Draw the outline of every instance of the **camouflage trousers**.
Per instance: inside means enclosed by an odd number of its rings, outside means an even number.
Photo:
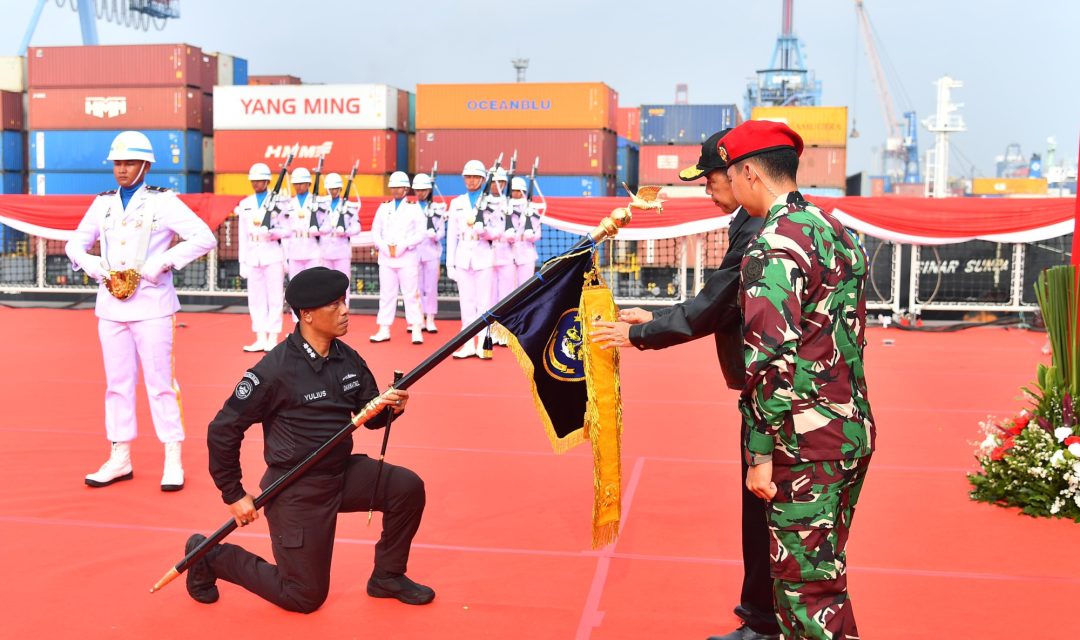
[[[778,491],[767,510],[770,533],[771,574],[774,580],[774,599],[782,634],[787,639],[808,638],[826,640],[846,640],[859,638],[851,603],[847,591],[846,560],[845,551],[854,512],[870,460],[868,456],[852,460],[816,461],[788,466],[773,465],[773,479]]]

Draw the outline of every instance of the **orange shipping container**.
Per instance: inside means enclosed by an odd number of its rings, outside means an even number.
[[[829,147],[806,147],[800,157],[797,179],[799,187],[834,187],[844,189],[846,185],[846,149]]]
[[[248,75],[248,85],[298,85],[303,83],[300,78],[292,75]]]
[[[618,93],[603,83],[508,83],[504,84],[433,84],[417,86],[416,113],[416,129],[607,129],[612,131],[616,129]]]
[[[153,129],[198,130],[202,129],[203,95],[200,89],[180,87],[152,87],[146,88],[114,87],[110,88],[75,88],[32,90],[29,95],[28,129]]]
[[[847,139],[847,107],[754,107],[751,116],[752,120],[767,120],[783,122],[796,131],[803,139],[805,146],[845,146]]]
[[[1048,181],[1044,178],[1033,179],[1029,178],[975,178],[972,182],[972,195],[1046,195],[1048,191]]]

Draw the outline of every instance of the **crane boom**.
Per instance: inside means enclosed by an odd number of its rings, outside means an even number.
[[[864,0],[855,0],[857,18],[871,64],[874,76],[886,121],[886,127],[887,135],[891,138],[899,140],[904,139],[899,120],[896,115],[886,77],[879,58],[874,41],[872,28],[864,7]]]

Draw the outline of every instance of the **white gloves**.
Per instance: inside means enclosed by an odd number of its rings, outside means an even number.
[[[147,281],[151,284],[158,284],[159,277],[170,270],[173,267],[156,256],[147,261],[140,270],[140,275],[142,279]]]
[[[91,259],[84,264],[80,265],[87,276],[99,282],[103,280],[107,277],[108,272],[103,259],[100,259],[95,256],[91,256]]]

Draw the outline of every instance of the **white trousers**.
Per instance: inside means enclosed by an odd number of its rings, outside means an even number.
[[[294,258],[289,260],[288,269],[289,280],[293,279],[298,273],[306,269],[316,267],[322,265],[322,260],[318,258],[306,259],[298,259]]]
[[[396,304],[399,290],[404,301],[406,324],[411,327],[422,322],[418,284],[419,266],[415,264],[407,266],[395,267],[379,265],[380,287],[380,297],[379,310],[377,316],[377,324],[386,327],[392,325],[396,314]]]
[[[516,267],[513,263],[506,265],[496,265],[494,268],[494,288],[492,302],[493,304],[501,300],[514,291],[516,287]]]
[[[437,313],[438,301],[438,286],[440,274],[440,262],[438,258],[425,261],[421,261],[419,273],[419,288],[423,313],[427,315],[434,315]]]
[[[530,279],[534,275],[536,268],[535,262],[522,265],[516,265],[516,286],[520,286]]]
[[[458,268],[456,271],[461,313],[462,328],[468,325],[491,307],[492,284],[494,273],[493,268],[488,268],[476,270]],[[478,337],[482,340],[486,330],[479,332]]]
[[[248,288],[248,304],[253,333],[281,334],[284,297],[284,268],[281,261],[267,265],[249,267]]]
[[[185,440],[178,385],[174,377],[172,351],[174,328],[174,316],[167,317],[131,322],[121,322],[99,319],[98,330],[102,348],[107,387],[105,401],[106,435],[111,442],[130,442],[137,437],[136,408],[136,386],[140,365],[154,425],[159,440],[164,443],[179,442]]]
[[[323,257],[322,264],[328,268],[333,269],[345,274],[350,280],[350,285],[346,292],[346,303],[350,298],[350,294],[356,285],[352,280],[351,265],[351,257],[339,258],[329,258]]]

